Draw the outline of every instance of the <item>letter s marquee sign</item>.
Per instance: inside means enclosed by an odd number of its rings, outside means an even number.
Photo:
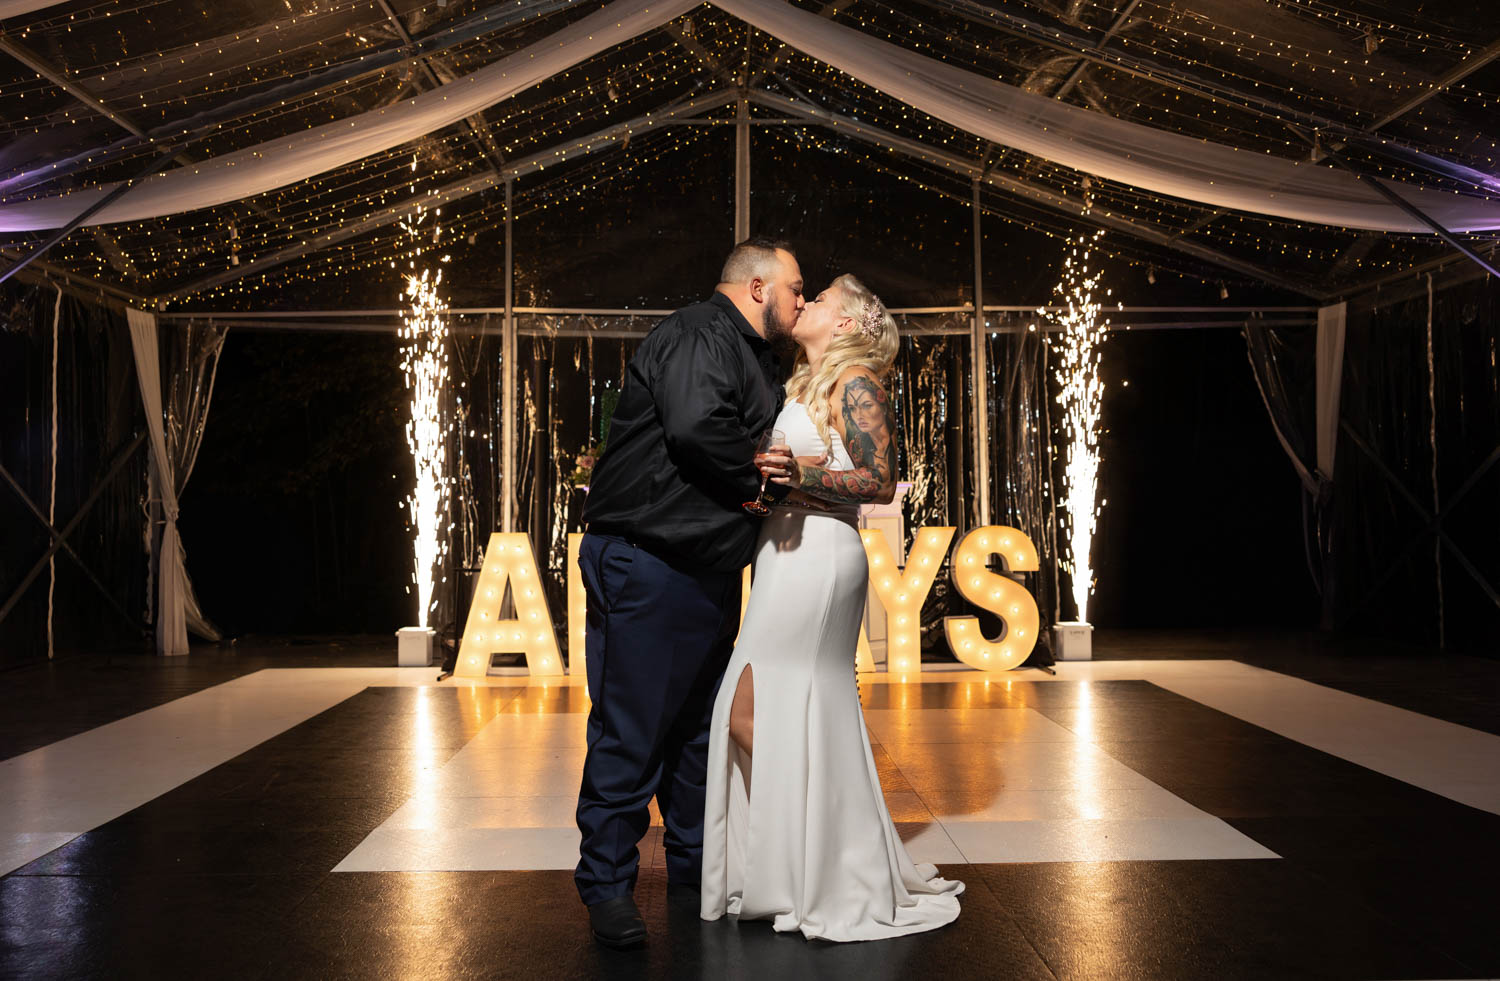
[[[546,676],[564,673],[555,628],[528,537],[523,533],[493,533],[489,541],[460,646],[454,673],[460,677],[485,677],[494,653],[524,653],[531,675]],[[1005,671],[1021,665],[1033,650],[1040,628],[1039,609],[1026,587],[987,568],[991,557],[998,557],[1010,573],[1038,571],[1039,555],[1028,536],[1008,526],[986,526],[969,531],[952,551],[950,571],[955,587],[966,600],[1000,618],[1005,628],[1000,638],[985,638],[974,616],[945,617],[945,636],[958,660],[980,670]],[[936,579],[955,528],[929,527],[919,529],[906,562],[898,564],[882,530],[861,531],[868,558],[871,584],[887,616],[887,668],[896,675],[920,671],[920,611]],[[571,669],[582,674],[585,603],[577,566],[578,534],[568,535],[568,629]],[[515,620],[498,620],[509,585]]]

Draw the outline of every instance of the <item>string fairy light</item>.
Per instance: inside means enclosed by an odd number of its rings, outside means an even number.
[[[1098,500],[1099,428],[1104,383],[1099,375],[1100,345],[1110,321],[1101,317],[1102,305],[1094,296],[1100,289],[1102,273],[1088,268],[1093,249],[1105,232],[1101,230],[1074,239],[1064,262],[1061,276],[1053,291],[1061,302],[1056,313],[1041,307],[1037,312],[1062,327],[1048,339],[1058,362],[1053,375],[1060,389],[1055,399],[1063,411],[1061,425],[1066,444],[1061,493],[1064,515],[1064,532],[1060,564],[1069,577],[1078,620],[1087,623],[1087,606],[1094,584],[1090,548],[1103,502]]]
[[[429,242],[435,245],[440,236],[439,211],[433,212],[431,230],[425,227],[430,213],[420,208],[411,218],[400,223],[411,243],[403,293],[406,299],[399,335],[404,343],[401,365],[410,399],[410,417],[405,431],[415,470],[413,490],[407,495],[406,504],[412,534],[414,566],[412,576],[418,599],[417,626],[426,627],[432,610],[436,570],[448,551],[446,516],[449,491],[446,448],[447,430],[441,405],[448,377],[446,304],[441,294],[442,270],[429,268],[422,259]]]
[[[1466,33],[1423,11],[1388,11],[1326,0],[1261,0],[1264,11],[1216,19],[1157,0],[1143,0],[1069,97],[1116,116],[1265,153],[1305,158],[1307,146],[1239,103],[1232,89],[1362,126],[1400,101],[1431,90],[1433,74],[1478,53]],[[393,41],[386,15],[362,0],[337,0],[257,22],[208,14],[188,25],[163,14],[176,8],[147,0],[123,16],[112,4],[98,3],[19,18],[12,37],[61,58],[64,73],[146,128],[215,106],[273,80],[354,64]],[[352,300],[368,289],[355,281],[382,265],[394,246],[392,229],[301,257],[265,276],[254,261],[375,215],[400,201],[399,158],[409,145],[240,202],[194,213],[113,225],[73,236],[51,250],[49,261],[147,297],[166,297],[225,268],[225,227],[236,225],[245,278],[192,293],[194,302],[252,303],[295,282],[328,286],[343,278]],[[686,54],[668,29],[648,33],[488,110],[478,119],[509,160],[663,104],[666,97],[721,84],[711,64]],[[1182,237],[1298,278],[1313,264],[1357,282],[1437,255],[1430,236],[1385,236],[1377,249],[1350,248],[1358,232],[1291,225],[1265,216],[1223,213],[1102,180],[1095,185],[1097,210],[1181,232]],[[977,161],[985,152],[982,141],[896,101],[710,6],[677,22],[719,66],[741,66],[765,88],[786,82],[838,112]],[[1047,62],[1021,32],[959,0],[864,0],[836,16],[851,27],[966,70],[1021,85]],[[409,65],[398,65],[247,111],[218,125],[193,150],[208,159],[266,137],[400,100],[416,87]],[[1448,87],[1383,131],[1410,147],[1491,170],[1497,157],[1494,140],[1472,123],[1500,102],[1470,79]],[[73,139],[70,128],[99,120],[41,76],[24,73],[0,82],[0,101],[15,102],[0,131],[13,137]],[[64,181],[41,172],[6,193],[14,201],[100,186],[150,148],[140,143],[100,143]],[[445,72],[460,76],[493,59],[496,48],[576,16],[567,8],[540,7],[501,29],[443,51]],[[430,180],[455,180],[492,169],[467,130],[456,127],[420,138]],[[609,178],[571,173],[566,189],[539,174],[517,185],[517,204],[560,217],[583,205]],[[1109,255],[1214,284],[1224,273],[1123,237],[1110,240]],[[1052,237],[1069,238],[1076,230],[1018,196],[996,192],[988,214]],[[1000,155],[993,170],[1063,195],[1077,173],[1013,151]],[[968,186],[913,162],[856,150],[866,163],[921,186],[967,198]],[[1071,38],[1095,38],[1116,16],[1115,4],[1081,0],[1059,21]],[[414,32],[440,32],[459,12],[426,0],[401,14]],[[492,196],[458,204],[450,225],[482,229],[498,208]],[[1363,163],[1380,176],[1447,188],[1446,179],[1373,159]],[[1135,54],[1176,72],[1151,79],[1130,76],[1113,58]],[[829,148],[831,131],[804,130],[813,137],[787,139],[782,161],[814,142]],[[657,156],[687,148],[690,126],[657,144]],[[1056,12],[1038,0],[1019,0],[1041,23]],[[580,169],[610,172],[621,162],[616,158]],[[1379,36],[1377,52],[1363,50],[1366,36]],[[29,248],[31,236],[0,243]],[[1395,54],[1424,58],[1405,66]]]

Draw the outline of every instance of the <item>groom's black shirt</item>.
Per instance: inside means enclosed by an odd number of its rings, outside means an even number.
[[[609,430],[605,452],[594,468],[583,517],[590,532],[619,535],[672,563],[692,568],[736,571],[751,561],[759,520],[747,514],[740,505],[756,497],[761,478],[752,461],[756,440],[776,419],[784,398],[776,355],[727,297],[716,292],[709,300],[678,310],[657,324],[632,358]]]

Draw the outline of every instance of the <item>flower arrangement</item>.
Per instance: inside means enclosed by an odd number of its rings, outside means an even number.
[[[594,467],[604,452],[608,436],[610,423],[619,398],[619,390],[606,381],[600,399],[599,440],[582,448],[574,458],[575,468],[566,478],[567,484],[587,491]]]
[[[582,448],[574,458],[575,468],[566,479],[571,486],[587,489],[595,464],[604,451],[606,443],[600,442]]]

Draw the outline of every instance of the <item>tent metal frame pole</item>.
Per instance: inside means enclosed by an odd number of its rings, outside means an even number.
[[[737,101],[735,165],[735,196],[734,245],[745,241],[750,235],[750,149],[751,133],[748,98],[742,88]]]
[[[912,139],[882,130],[854,119],[794,101],[771,92],[757,91],[751,93],[751,99],[763,106],[806,118],[812,123],[821,124],[852,139],[880,147],[972,179],[979,174],[982,183],[1047,209],[1069,215],[1072,219],[1123,232],[1135,238],[1203,261],[1322,303],[1332,298],[1333,294],[1296,282],[1253,263],[1237,259],[1196,243],[1177,240],[1172,235],[1122,215],[1116,215],[1098,207],[1080,214],[1079,203],[1051,190],[993,170],[985,174],[982,162],[963,158]],[[951,197],[961,200],[955,192]]]
[[[1362,451],[1395,492],[1409,504],[1426,525],[1402,546],[1391,551],[1384,559],[1385,571],[1366,592],[1364,599],[1344,615],[1337,625],[1341,629],[1365,610],[1392,578],[1400,571],[1407,556],[1430,535],[1449,549],[1455,559],[1496,607],[1500,610],[1500,594],[1457,546],[1443,528],[1443,522],[1485,473],[1500,460],[1500,446],[1496,447],[1486,459],[1474,470],[1458,490],[1438,512],[1432,514],[1384,463],[1379,456],[1346,421],[1340,421],[1340,430],[1354,446]]]
[[[288,320],[351,317],[379,317],[397,321],[405,312],[400,309],[369,308],[365,309],[344,309],[241,311],[208,311],[166,312],[157,315],[158,321],[187,321],[208,320],[223,321],[227,325],[244,320]],[[1259,314],[1273,313],[1288,316],[1306,314],[1298,323],[1315,324],[1318,307],[1306,305],[1177,306],[1121,305],[1110,312],[1136,313]],[[662,318],[676,311],[671,308],[518,307],[511,308],[519,315],[615,316],[637,318]],[[1042,303],[1026,304],[984,304],[985,311],[1011,313],[1066,312],[1067,307]],[[887,310],[894,316],[952,313],[972,314],[972,305],[965,304],[954,306],[895,307]],[[446,312],[449,317],[466,316],[504,315],[505,306],[450,308]],[[1128,329],[1129,325],[1116,324],[1115,329]]]
[[[1342,168],[1358,179],[1369,183],[1383,196],[1405,213],[1426,225],[1440,238],[1491,274],[1500,277],[1500,269],[1489,263],[1442,225],[1425,212],[1413,205],[1375,176],[1361,173],[1354,168],[1336,151],[1325,147],[1324,152]]]
[[[1423,92],[1407,100],[1366,128],[1366,132],[1373,133],[1417,108],[1434,96],[1446,90],[1473,72],[1500,57],[1500,40],[1496,40],[1483,49],[1470,55],[1435,81]]]
[[[1102,51],[1113,37],[1117,33],[1124,27],[1140,0],[1131,0],[1116,18],[1112,24],[1093,47],[1096,53]],[[1078,63],[1053,96],[1054,99],[1063,100],[1079,82],[1087,69],[1093,62],[1086,58],[1080,58]]]
[[[971,368],[975,427],[974,431],[976,471],[975,483],[978,523],[981,527],[990,525],[990,467],[987,342],[983,301],[982,220],[980,176],[972,179],[973,219],[973,238],[974,308],[971,338],[972,344]]]
[[[539,16],[570,5],[571,0],[535,0],[524,6],[512,2],[497,4],[478,10],[464,20],[446,28],[383,49],[362,53],[313,73],[293,78],[271,89],[236,99],[220,106],[144,130],[141,134],[100,146],[95,146],[50,163],[44,180],[49,182],[96,164],[100,155],[132,150],[141,140],[205,136],[219,125],[341,84],[413,63],[420,59],[505,29],[528,17]],[[74,97],[129,130],[128,121],[121,113],[97,107],[75,93]],[[72,87],[87,97],[88,93],[74,82]],[[40,74],[40,70],[28,62],[23,62]]]
[[[502,417],[502,530],[508,533],[514,530],[516,492],[514,475],[516,455],[517,361],[517,336],[513,302],[513,181],[508,179],[505,183],[505,304],[502,343],[503,406]]]
[[[497,172],[504,164],[504,160],[487,128],[482,112],[466,117],[464,121],[479,153]],[[412,50],[415,43],[401,19],[388,0],[377,0],[378,5],[397,34],[406,50]],[[442,87],[444,83],[436,73],[429,58],[418,54],[414,60],[433,89]]]
[[[18,584],[0,609],[0,622],[8,616],[33,582],[47,566],[50,559],[60,550],[68,554],[114,609],[133,626],[140,627],[140,622],[129,614],[67,541],[113,478],[145,443],[147,434],[143,431],[117,455],[103,477],[67,524],[59,531],[32,501],[23,488],[8,471],[0,466],[0,476],[17,494],[40,523],[44,525],[53,541],[50,546]]]
[[[379,210],[364,218],[306,237],[286,248],[185,284],[162,295],[161,300],[173,300],[237,280],[255,272],[267,270],[329,246],[397,222],[421,209],[448,204],[485,191],[570,158],[574,159],[609,148],[629,140],[632,135],[677,122],[677,114],[704,112],[731,103],[736,93],[726,89],[701,97],[688,97],[642,115],[506,164],[500,171],[465,176],[431,192],[416,195]]]
[[[154,157],[149,163],[77,215],[65,225],[55,231],[30,253],[0,273],[0,283],[4,282],[45,253],[99,211],[122,196],[140,181],[161,170],[177,156],[178,151],[174,149]]]
[[[362,321],[321,318],[314,312],[307,320],[203,317],[196,318],[208,324],[246,330],[293,332],[398,333],[403,324],[393,315],[385,320],[370,318]],[[1146,321],[1114,324],[1102,329],[1107,333],[1180,330],[1226,329],[1241,330],[1247,326],[1311,328],[1317,326],[1314,317],[1272,318],[1179,321]],[[633,318],[649,321],[644,328],[523,326],[518,317],[516,336],[545,338],[580,337],[628,339],[643,339],[654,322],[674,311],[663,311],[650,318]],[[960,309],[966,316],[962,321],[943,326],[914,326],[908,323],[901,327],[902,336],[955,336],[972,337],[972,309],[966,306]],[[1054,325],[1037,326],[1036,330],[1012,317],[1003,325],[990,324],[986,329],[989,335],[1017,335],[1060,332],[1062,328]],[[486,314],[480,326],[450,325],[450,329],[467,337],[503,335],[503,327],[489,327]],[[891,309],[892,316],[903,317],[903,311]],[[517,308],[518,315],[526,312]]]

